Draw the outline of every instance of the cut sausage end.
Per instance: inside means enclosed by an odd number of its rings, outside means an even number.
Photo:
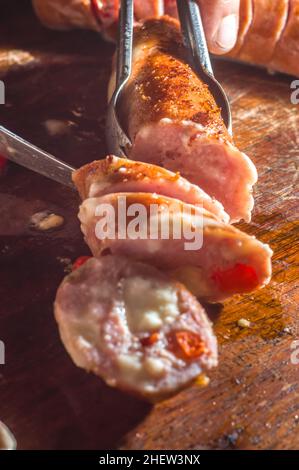
[[[151,399],[159,399],[174,393],[194,380],[204,370],[217,366],[217,344],[209,321],[202,307],[192,295],[179,283],[171,280],[155,268],[141,263],[132,262],[123,257],[106,256],[99,259],[91,259],[74,272],[65,278],[58,291],[55,303],[55,315],[65,347],[77,365],[102,377],[109,385],[121,388]]]
[[[197,185],[208,194],[220,202],[230,217],[231,222],[236,222],[242,219],[248,223],[251,219],[251,213],[254,203],[252,188],[257,180],[257,171],[252,161],[229,142],[223,140],[217,135],[205,130],[202,126],[192,122],[182,122],[178,123],[169,119],[163,119],[159,122],[149,124],[141,128],[135,137],[130,157],[134,159],[138,159],[162,166],[174,172],[180,172],[181,175],[192,183]]]

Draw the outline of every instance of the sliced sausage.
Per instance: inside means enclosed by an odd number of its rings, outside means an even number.
[[[258,65],[267,65],[270,61],[273,55],[276,45],[280,38],[286,24],[288,13],[289,0],[253,0],[253,9],[254,13],[252,23],[245,38],[243,45],[238,53],[238,59],[247,62],[252,62]]]
[[[82,200],[91,197],[98,197],[106,194],[122,192],[144,192],[155,193],[179,199],[184,202],[201,205],[206,209],[227,223],[229,219],[221,204],[214,200],[198,187],[192,184],[177,173],[174,173],[160,167],[146,163],[120,158],[110,155],[103,160],[93,162],[82,167],[73,174],[73,180],[78,190]]]
[[[95,198],[86,199],[80,207],[79,217],[85,240],[95,257],[99,257],[104,253],[127,256],[135,260],[147,262],[165,270],[172,271],[194,294],[211,301],[218,301],[237,293],[249,292],[268,283],[271,275],[271,258],[272,252],[267,245],[229,225],[222,223],[214,216],[205,210],[168,197],[145,193],[119,193]]]
[[[91,259],[74,272],[65,278],[58,290],[55,302],[55,314],[63,343],[76,365],[97,374],[110,386],[117,387],[154,400],[163,398],[177,391],[191,382],[204,370],[217,366],[217,344],[209,321],[202,307],[192,295],[179,283],[171,280],[155,268],[120,257],[106,256],[99,259]]]
[[[270,69],[277,70],[293,75],[299,76],[299,0],[289,0],[289,14],[286,26],[276,47],[271,61],[268,65]]]

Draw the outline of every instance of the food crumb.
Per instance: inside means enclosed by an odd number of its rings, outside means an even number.
[[[196,385],[201,387],[205,387],[209,385],[210,381],[210,379],[207,375],[203,374],[200,374],[197,378],[195,382]]]
[[[71,128],[74,124],[72,121],[66,121],[54,119],[48,119],[43,123],[48,133],[51,137],[56,136],[61,136],[66,134],[69,133]]]
[[[70,258],[58,257],[57,256],[57,260],[64,266],[64,272],[67,273],[71,273],[72,269],[72,260]]]
[[[250,328],[251,324],[250,321],[244,318],[240,319],[239,319],[237,323],[240,328]]]
[[[35,229],[41,231],[46,231],[55,229],[63,225],[64,223],[64,219],[62,216],[52,213],[48,211],[42,211],[44,212],[39,212],[33,215],[30,220],[30,226]]]

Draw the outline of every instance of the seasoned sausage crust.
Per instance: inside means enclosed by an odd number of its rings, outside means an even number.
[[[203,126],[212,133],[226,140],[232,141],[221,117],[221,112],[206,84],[201,81],[186,61],[186,51],[182,43],[182,39],[177,20],[166,16],[157,20],[153,19],[148,20],[143,24],[135,28],[133,66],[132,73],[121,107],[124,111],[123,120],[129,122],[128,131],[133,140],[139,129],[145,124],[157,122],[166,117],[176,122],[191,121]],[[125,111],[129,109],[129,116]]]

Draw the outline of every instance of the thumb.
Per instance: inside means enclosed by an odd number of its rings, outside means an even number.
[[[224,54],[230,51],[234,46],[237,39],[239,23],[239,18],[240,0],[197,0],[200,7],[208,45],[210,52],[217,54]]]

